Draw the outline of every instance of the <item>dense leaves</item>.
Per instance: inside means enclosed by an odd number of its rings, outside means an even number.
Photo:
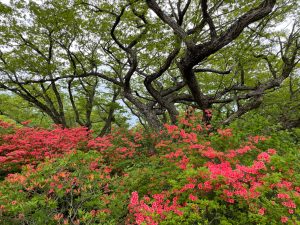
[[[203,111],[215,108],[218,112],[218,123],[228,124],[250,111],[259,107],[265,100],[265,95],[291,82],[291,93],[295,96],[297,91],[300,47],[299,42],[299,1],[267,0],[247,1],[185,0],[172,1],[168,0],[144,0],[86,1],[81,0],[37,1],[12,0],[5,4],[0,4],[2,12],[0,19],[0,89],[5,91],[2,99],[9,104],[0,107],[0,111],[14,119],[20,119],[22,113],[17,113],[9,99],[23,100],[21,106],[34,107],[36,112],[22,117],[28,117],[32,114],[65,127],[72,127],[78,125],[100,130],[101,135],[109,132],[113,125],[124,126],[125,119],[123,113],[128,109],[139,118],[140,122],[158,131],[166,121],[175,123],[181,109],[191,105]],[[299,126],[298,116],[286,123],[288,128]],[[294,111],[293,105],[287,104],[290,111]],[[209,124],[211,116],[203,119]]]
[[[69,129],[56,128],[52,130],[16,128],[8,134],[2,134],[2,149],[14,145],[10,153],[20,150],[27,151],[23,161],[18,159],[18,154],[13,154],[16,158],[15,165],[24,165],[21,173],[14,173],[7,175],[0,185],[0,204],[1,224],[278,224],[282,223],[298,224],[299,220],[300,189],[299,166],[295,165],[299,160],[299,156],[294,153],[300,150],[293,142],[289,142],[289,153],[280,147],[276,150],[271,147],[276,144],[276,137],[251,135],[244,136],[240,131],[229,129],[219,129],[213,133],[205,126],[199,124],[200,116],[192,116],[188,118],[182,118],[180,126],[166,125],[159,135],[148,133],[142,130],[135,131],[117,130],[108,136],[95,138],[83,128]],[[12,137],[21,137],[27,130],[39,138],[23,138],[18,142]],[[45,150],[35,140],[48,146],[48,157],[41,159],[39,156],[44,154]],[[3,129],[9,129],[9,124],[1,122]],[[12,161],[4,161],[3,165],[11,165]],[[33,155],[28,145],[32,146]]]
[[[49,225],[61,224],[80,225],[97,224],[154,225],[163,224],[239,225],[300,224],[300,168],[299,71],[300,54],[299,0],[218,1],[214,0],[116,0],[112,1],[72,0],[49,1],[31,0],[10,0],[0,4],[0,225]]]

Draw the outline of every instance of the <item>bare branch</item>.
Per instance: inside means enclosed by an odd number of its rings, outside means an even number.
[[[274,68],[271,62],[267,56],[262,54],[258,55],[253,55],[257,58],[261,58],[264,59],[267,63],[269,69],[274,79],[275,78],[277,77],[277,72]]]
[[[155,0],[146,0],[148,7],[153,10],[156,14],[161,20],[172,28],[176,35],[182,39],[188,46],[192,46],[193,44],[191,41],[186,39],[187,35],[187,33],[170,17],[165,14],[161,9]]]
[[[204,21],[209,25],[211,40],[213,40],[217,38],[217,35],[215,26],[212,19],[209,14],[208,11],[207,0],[201,0],[201,5],[203,17]]]
[[[180,7],[180,2],[182,1],[178,1],[177,7],[178,13],[178,24],[181,26],[183,24],[183,20],[185,15],[187,11],[189,6],[190,6],[191,2],[191,0],[188,0],[186,4],[183,9],[182,11]]]
[[[231,123],[234,119],[238,118],[248,112],[259,107],[261,105],[262,101],[262,97],[258,96],[258,97],[248,103],[247,103],[242,106],[235,112],[228,117],[228,118],[221,122],[222,125],[227,125]]]
[[[187,33],[189,35],[193,34],[197,32],[200,32],[204,27],[206,23],[207,22],[203,19],[202,19],[199,24],[198,24],[194,27],[193,28],[188,30]],[[210,14],[214,12],[223,4],[224,0],[220,0],[222,1],[218,1],[212,8],[208,10],[209,15]],[[200,3],[201,5],[201,0]]]
[[[167,96],[177,91],[178,91],[183,88],[186,84],[183,80],[182,82],[177,83],[176,85],[172,86],[169,88],[165,90],[162,90],[160,94],[164,97],[165,96]]]
[[[160,67],[158,71],[146,77],[145,81],[146,83],[150,83],[154,80],[161,76],[171,65],[173,61],[178,54],[181,48],[177,47],[169,54],[166,60],[162,66]]]
[[[104,13],[106,13],[117,17],[117,14],[111,11],[100,8],[98,6],[91,4],[87,2],[80,2],[81,6],[82,5],[88,6],[94,8],[94,10],[92,11],[99,13],[99,12]]]
[[[175,10],[171,1],[172,0],[167,0],[169,1],[169,5],[170,5],[172,11],[172,15],[176,20],[179,25],[179,20],[178,16],[175,12]],[[178,3],[180,2],[179,0]]]
[[[231,72],[231,70],[222,71],[208,68],[197,68],[192,70],[196,73],[199,72],[207,72],[221,74],[221,75],[230,74]]]
[[[75,75],[73,75],[61,76],[53,78],[46,78],[35,80],[16,81],[6,81],[9,83],[17,83],[21,85],[33,84],[37,83],[54,82],[60,80],[71,78],[82,78],[94,76],[99,77],[103,79],[111,82],[119,86],[122,86],[122,83],[118,81],[113,78],[107,76],[101,73],[97,72],[88,72],[90,73],[86,73]]]
[[[115,22],[114,23],[110,32],[112,38],[119,47],[125,51],[126,51],[126,47],[119,41],[115,35],[115,31],[117,27],[121,20],[121,18],[125,11],[126,7],[123,7],[121,10],[120,14],[116,16]]]

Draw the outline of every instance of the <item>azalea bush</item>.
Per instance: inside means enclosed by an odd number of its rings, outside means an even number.
[[[106,221],[109,210],[107,206],[113,196],[109,194],[111,191],[109,185],[113,180],[110,176],[111,168],[104,165],[101,155],[96,152],[83,153],[79,151],[65,155],[63,159],[49,159],[36,167],[28,165],[24,167],[22,173],[9,174],[1,185],[0,192],[1,211],[0,224],[78,224],[82,223],[91,224],[102,224]]]
[[[300,203],[299,148],[295,142],[278,144],[279,137],[270,135],[245,134],[241,131],[228,128],[215,130],[208,126],[201,125],[201,116],[194,116],[179,119],[180,125],[168,125],[159,133],[150,133],[140,129],[128,131],[124,130],[113,130],[111,134],[103,137],[93,137],[92,133],[82,128],[76,128],[76,136],[68,135],[64,138],[63,132],[72,134],[72,129],[64,129],[53,132],[61,137],[55,145],[49,145],[47,141],[48,136],[39,136],[41,145],[34,145],[35,139],[22,138],[35,147],[35,151],[46,152],[42,147],[46,144],[53,152],[47,157],[29,157],[31,160],[15,162],[25,165],[21,173],[10,173],[0,184],[0,224],[172,224],[299,224],[300,216]],[[24,137],[16,131],[12,134],[2,136],[2,149],[8,149],[8,144],[15,143],[15,147],[10,152],[24,148],[23,143],[6,137]],[[37,133],[47,131],[32,129]],[[32,152],[29,147],[27,153]],[[46,130],[51,134],[52,130]]]
[[[299,166],[295,164],[299,159],[299,155],[292,157],[289,152],[285,155],[278,155],[276,150],[270,147],[268,143],[272,143],[271,137],[259,136],[250,136],[242,140],[239,135],[234,136],[231,129],[220,129],[213,133],[197,135],[194,131],[207,129],[196,126],[190,125],[188,129],[194,132],[188,132],[173,125],[166,125],[167,131],[172,140],[162,140],[158,145],[161,159],[165,159],[164,164],[173,163],[177,168],[177,173],[175,168],[170,169],[169,184],[168,188],[159,193],[153,193],[146,195],[133,192],[129,204],[129,210],[134,217],[133,224],[234,224],[278,224],[283,223],[298,224],[300,212],[298,208],[300,201],[300,187]],[[297,161],[290,161],[284,157],[288,157]],[[294,152],[300,150],[295,148]]]
[[[17,127],[11,124],[1,121],[0,126],[2,128],[2,135],[0,135],[0,155],[1,171],[10,171],[15,169],[19,169],[22,165],[29,164],[36,164],[46,158],[58,157],[75,149],[83,149],[91,138],[90,131],[83,127],[68,129],[64,129],[56,125],[53,129],[49,130],[41,128],[21,127]],[[4,128],[8,132],[3,132]]]

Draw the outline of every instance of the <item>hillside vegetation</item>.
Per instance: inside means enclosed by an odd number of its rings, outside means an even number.
[[[145,129],[115,130],[109,135],[102,137],[94,137],[92,132],[84,128],[63,129],[57,126],[49,130],[38,128],[18,127],[2,121],[0,154],[2,180],[0,184],[0,224],[154,224],[299,224],[300,207],[300,167],[299,146],[292,134],[284,131],[262,136],[234,128],[218,129],[214,131],[201,124],[199,115],[195,115],[187,119],[181,117],[179,126],[165,124],[163,129],[159,134],[149,133]]]

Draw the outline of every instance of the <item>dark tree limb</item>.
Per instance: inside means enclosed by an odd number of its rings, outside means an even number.
[[[210,36],[212,41],[216,39],[217,38],[217,34],[215,26],[211,17],[209,13],[208,12],[207,0],[201,0],[201,7],[202,11],[203,19],[209,26],[210,32]]]
[[[152,9],[161,20],[172,28],[174,32],[179,38],[185,42],[187,46],[192,46],[194,45],[191,40],[188,40],[187,38],[187,34],[180,25],[179,25],[170,17],[164,13],[155,0],[146,0],[146,2],[149,8]]]
[[[122,83],[113,78],[110,77],[105,75],[105,74],[97,72],[89,72],[85,73],[72,75],[61,76],[53,78],[46,78],[35,80],[28,79],[23,81],[18,81],[16,82],[22,85],[35,84],[50,82],[55,82],[60,80],[76,78],[96,77],[98,77],[113,83],[119,86],[122,86]],[[6,81],[9,83],[15,83],[15,81]]]
[[[120,93],[120,89],[116,90],[114,90],[113,97],[111,101],[112,104],[110,105],[108,112],[108,115],[105,121],[105,123],[99,134],[99,136],[103,136],[111,132],[111,128],[114,117],[114,113],[115,109],[114,105],[112,105],[115,103],[116,103],[117,98]]]
[[[252,110],[257,108],[261,105],[262,101],[262,97],[260,96],[258,96],[258,97],[240,107],[239,108],[236,112],[233,113],[227,118],[225,120],[221,122],[222,125],[226,125],[230,124],[233,120],[240,117],[246,113]]]
[[[193,69],[193,71],[194,73],[203,72],[215,73],[223,75],[230,74],[231,72],[231,70],[222,71],[208,68],[197,68]]]

